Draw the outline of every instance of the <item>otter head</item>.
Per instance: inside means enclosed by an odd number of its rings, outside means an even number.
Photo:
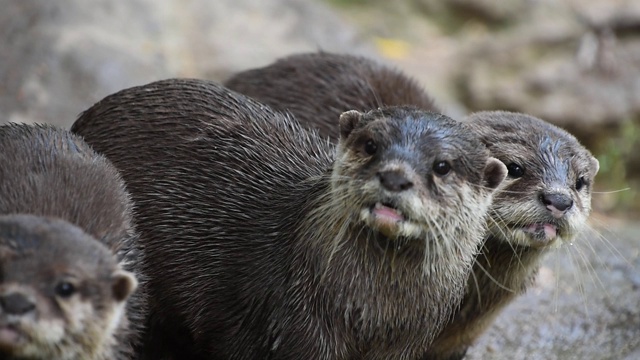
[[[387,240],[396,247],[414,243],[426,249],[428,253],[444,255],[454,253],[456,257],[470,257],[480,238],[476,234],[482,233],[484,217],[491,200],[491,194],[506,176],[506,167],[496,159],[489,157],[487,150],[464,125],[445,116],[408,107],[392,107],[363,113],[349,110],[340,116],[340,136],[332,178],[333,196],[339,199],[344,211],[358,215],[359,221],[366,229]],[[430,249],[444,249],[444,251],[428,251]]]
[[[591,194],[593,182],[599,168],[598,160],[571,135],[563,130],[532,116],[516,113],[496,111],[475,113],[470,116],[469,123],[477,132],[492,154],[507,166],[508,175],[500,191],[495,194],[491,212],[490,231],[493,236],[516,245],[547,248],[557,246],[565,242],[570,242],[584,226],[591,209]]]
[[[0,358],[20,359],[92,359],[109,352],[108,346],[114,342],[113,335],[123,315],[124,303],[137,286],[135,278],[129,273],[120,269],[107,248],[75,226],[61,220],[25,215],[0,216]]]

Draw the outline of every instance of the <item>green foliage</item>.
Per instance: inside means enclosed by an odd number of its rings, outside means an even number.
[[[640,119],[629,119],[621,124],[617,131],[602,141],[596,152],[600,165],[600,172],[597,180],[596,191],[614,191],[629,188],[628,190],[610,194],[613,209],[625,212],[631,211],[635,212],[640,211],[640,169],[638,165],[640,161]]]
[[[339,6],[357,6],[370,5],[374,5],[380,1],[374,0],[324,0],[332,4]]]

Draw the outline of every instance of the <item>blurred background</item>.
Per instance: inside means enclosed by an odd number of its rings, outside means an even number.
[[[91,0],[0,0],[0,122],[46,122],[69,128],[79,113],[105,96],[121,89],[171,77],[194,77],[222,81],[235,72],[268,64],[292,53],[321,50],[361,54],[395,66],[419,80],[447,115],[458,118],[477,110],[518,110],[544,119],[571,131],[598,157],[601,167],[593,200],[594,212],[589,230],[572,246],[564,247],[547,258],[534,288],[507,309],[469,354],[468,359],[640,359],[640,107],[640,0],[198,0]]]

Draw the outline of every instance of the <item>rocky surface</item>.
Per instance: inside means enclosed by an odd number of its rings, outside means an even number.
[[[384,59],[416,77],[432,93],[447,114],[457,117],[479,109],[507,109],[527,112],[562,125],[577,133],[598,155],[602,170],[598,180],[610,189],[633,186],[619,197],[629,203],[640,202],[630,176],[639,170],[640,122],[640,5],[636,0],[573,0],[566,2],[547,0],[476,1],[468,0],[429,0],[367,1],[331,0],[335,8],[315,0],[131,0],[123,3],[105,0],[0,0],[0,121],[50,122],[67,128],[81,111],[105,96],[123,88],[175,76],[223,79],[233,72],[265,64],[292,53],[319,49],[354,52]],[[594,216],[594,228],[573,244],[547,256],[536,286],[508,307],[478,344],[470,350],[468,359],[640,359],[640,223],[633,217],[632,222]],[[621,202],[606,194],[594,194],[595,209],[621,208]]]
[[[595,216],[592,222],[594,227],[571,245],[563,247],[547,256],[537,278],[537,284],[524,295],[508,306],[489,330],[468,353],[467,359],[473,360],[488,359],[567,360],[600,359],[637,359],[640,352],[640,251],[638,245],[639,225],[628,226],[618,221],[607,219],[608,228],[602,228],[605,221]]]
[[[80,112],[107,95],[121,89],[169,77],[198,77],[220,80],[233,72],[269,63],[274,59],[295,52],[318,50],[371,52],[363,42],[358,40],[356,31],[326,7],[313,1],[285,0],[262,1],[258,0],[169,0],[165,1],[137,0],[122,2],[99,0],[88,2],[81,0],[0,0],[0,32],[3,40],[0,55],[0,121],[47,122],[69,127]]]

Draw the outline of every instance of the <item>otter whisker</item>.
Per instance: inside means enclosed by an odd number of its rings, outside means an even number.
[[[570,253],[572,251],[577,253],[582,261],[584,267],[587,271],[594,283],[598,284],[604,293],[605,297],[610,298],[608,288],[603,282],[587,256],[579,245],[577,245],[567,249]],[[589,247],[593,254],[599,259],[599,254],[594,250],[589,241],[586,241],[579,243],[582,244],[586,243],[590,245]]]
[[[554,296],[553,294],[554,299],[553,301],[555,305],[554,310],[555,313],[559,312],[558,311],[558,303],[560,287],[560,279],[556,276],[554,277],[555,283]],[[559,258],[556,253],[555,255],[556,260],[555,263],[555,273],[553,274],[560,274]]]
[[[600,240],[611,253],[626,263],[628,266],[633,267],[633,265],[625,255],[621,253],[618,249],[609,239],[609,238],[588,223],[585,229],[589,233],[596,235],[598,240]],[[600,222],[600,224],[604,225],[604,222],[600,221],[596,216],[590,219],[594,222]],[[615,236],[611,231],[607,230],[611,236]]]
[[[470,275],[473,280],[474,285],[477,293],[477,299],[479,306],[482,306],[482,301],[481,288],[480,290],[478,279],[474,271],[470,271]],[[477,260],[475,258],[473,264],[474,268],[476,266],[480,267]],[[486,272],[483,268],[484,273],[489,276],[488,272]]]
[[[364,83],[365,85],[364,89],[366,89],[369,93],[374,101],[375,107],[373,108],[380,108],[384,106],[385,105],[377,92],[375,88],[368,79],[365,79]],[[366,96],[363,98],[367,98]]]
[[[570,263],[574,270],[573,273],[572,271],[578,291],[581,294],[583,301],[582,301],[586,315],[589,317],[589,310],[586,301],[586,294],[583,282],[579,279],[578,273],[579,265],[575,256],[574,257],[575,252],[569,251],[569,249],[565,249],[566,253],[568,254],[567,258],[569,259]]]
[[[486,274],[488,278],[500,288],[511,293],[516,293],[516,290],[507,287],[494,278],[488,270],[484,268],[481,264],[477,263],[476,265],[481,268],[482,271]]]
[[[617,190],[603,191],[597,192],[599,191],[592,191],[591,194],[611,194],[616,193],[623,192],[631,190],[630,186],[626,188],[619,189]]]

